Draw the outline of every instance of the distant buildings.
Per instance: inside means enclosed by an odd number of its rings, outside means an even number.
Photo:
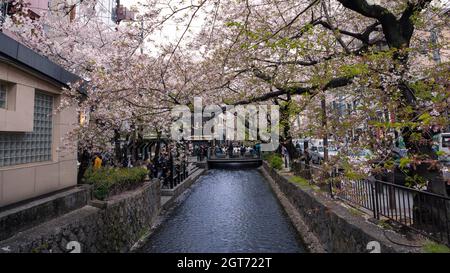
[[[75,0],[26,0],[29,5],[31,18],[37,18],[42,15],[42,12],[47,11],[54,12],[58,12],[65,16],[67,14],[72,21],[79,13],[79,1]],[[120,4],[120,0],[96,0],[95,13],[97,18],[107,25],[114,26],[124,20],[133,20],[135,16],[135,12],[131,11],[127,8]],[[0,26],[7,15],[16,12],[14,5],[13,0],[0,0]]]

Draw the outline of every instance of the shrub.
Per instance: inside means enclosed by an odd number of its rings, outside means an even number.
[[[426,253],[450,253],[450,248],[444,245],[428,241],[423,247],[423,251]]]
[[[112,168],[107,167],[96,170],[89,168],[84,175],[85,183],[93,185],[93,189],[94,197],[100,200],[103,200],[108,197],[115,194],[128,190],[137,186],[141,184],[144,180],[148,172],[147,170],[141,167],[129,168]]]
[[[275,169],[280,170],[282,169],[283,164],[283,160],[282,160],[281,156],[274,154],[269,158],[269,160],[270,166]]]

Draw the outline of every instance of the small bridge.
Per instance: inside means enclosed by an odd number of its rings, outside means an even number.
[[[260,155],[247,153],[243,155],[239,154],[232,155],[218,154],[213,154],[209,153],[207,160],[208,168],[217,168],[221,169],[228,168],[226,169],[233,168],[256,168],[262,165],[262,160]]]

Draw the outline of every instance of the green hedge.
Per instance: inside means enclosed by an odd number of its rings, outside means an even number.
[[[270,152],[271,153],[264,153],[263,155],[263,159],[267,161],[271,167],[275,169],[280,170],[283,168],[283,160],[279,154],[274,153]]]
[[[283,161],[281,157],[281,156],[274,154],[270,159],[270,166],[275,169],[280,170],[283,168]]]
[[[114,168],[104,167],[97,170],[93,170],[92,168],[89,168],[84,175],[85,183],[93,185],[93,191],[94,197],[100,200],[103,200],[109,196],[131,189],[143,182],[148,172],[147,170],[141,167],[127,168]]]

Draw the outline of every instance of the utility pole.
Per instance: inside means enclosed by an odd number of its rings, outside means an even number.
[[[120,0],[116,0],[115,18],[115,23],[118,25],[119,24],[121,19],[120,20],[119,16]]]
[[[328,137],[327,118],[326,103],[326,99],[325,92],[323,91],[321,100],[322,122],[322,126],[325,132],[324,136],[323,137],[324,158],[324,162],[327,162],[328,160]]]

